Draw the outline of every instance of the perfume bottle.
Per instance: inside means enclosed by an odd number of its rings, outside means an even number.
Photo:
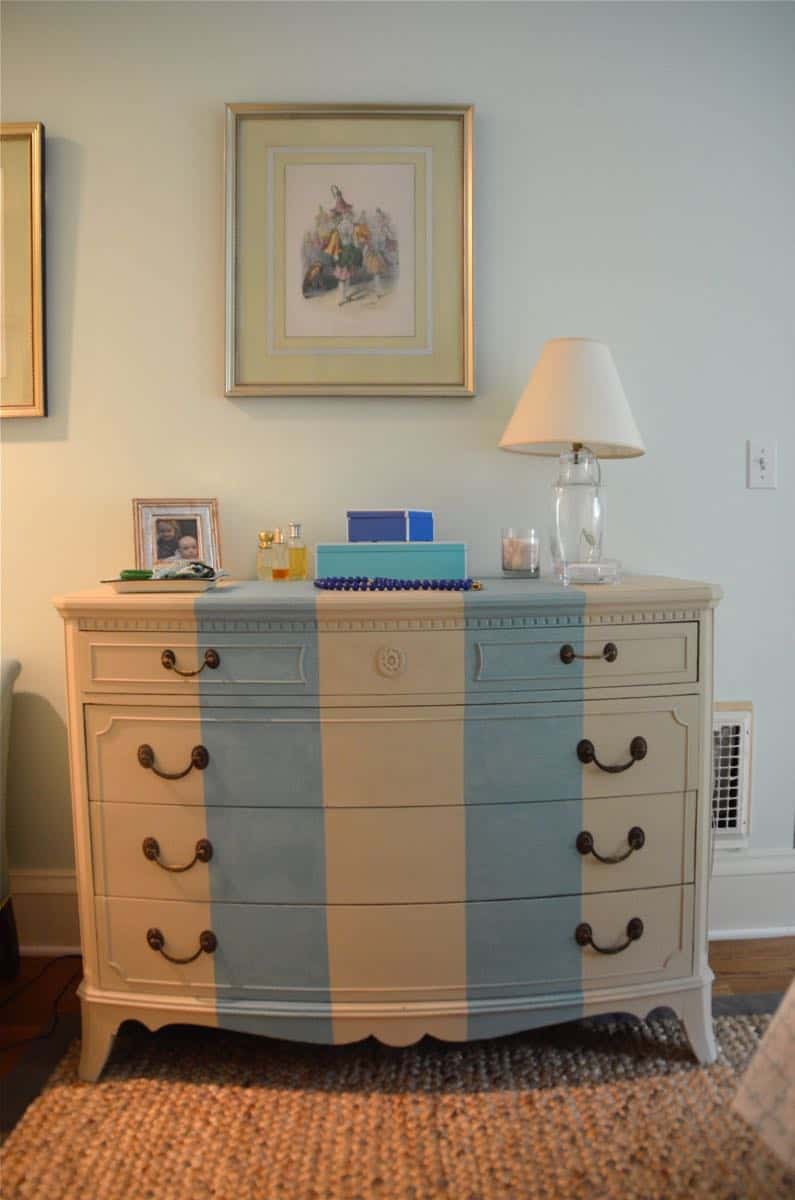
[[[268,581],[272,580],[273,541],[275,536],[272,531],[263,530],[258,533],[258,546],[256,558],[256,575],[259,580]]]
[[[272,580],[287,580],[289,576],[289,564],[288,547],[284,535],[284,531],[280,528],[276,528],[273,532],[272,559]]]
[[[289,527],[288,548],[289,580],[305,580],[307,576],[307,549],[301,535],[302,527],[300,523],[290,522]]]

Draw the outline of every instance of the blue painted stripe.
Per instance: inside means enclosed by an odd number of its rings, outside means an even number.
[[[464,743],[464,804],[506,804],[582,798],[581,766],[576,756],[576,746],[582,736],[584,704],[570,701],[565,704],[510,704],[482,706],[469,702],[465,714]]]
[[[272,1000],[330,1004],[329,968],[325,906],[326,879],[320,711],[292,709],[208,712],[216,693],[205,672],[198,676],[203,738],[211,759],[204,776],[207,836],[222,849],[209,863],[210,898],[213,928],[220,944],[215,957],[216,984],[223,989],[217,1013],[219,1026],[283,1036],[288,1030],[308,1040],[333,1041],[332,1016],[302,1020],[300,1033],[295,1024],[253,1017],[230,1008],[230,998],[263,997],[262,980],[268,980]],[[253,583],[198,595],[195,605],[196,618],[263,616],[263,604],[280,599],[279,586]],[[306,648],[305,661],[313,665],[312,690],[317,691],[317,640],[314,597],[301,584],[300,637]],[[303,904],[233,904],[228,901],[234,891],[243,896],[295,895]],[[258,808],[288,809],[271,813],[271,834],[267,846]],[[237,807],[235,822],[229,823],[227,805],[252,806],[248,823],[245,807]],[[270,612],[268,616],[289,620],[289,616]]]
[[[467,954],[467,998],[470,1006],[478,1000],[534,992],[547,980],[558,979],[572,997],[560,1019],[572,1019],[582,1014],[581,956],[573,936],[581,909],[581,867],[577,855],[564,853],[582,826],[581,768],[574,751],[583,731],[583,675],[581,658],[564,669],[559,648],[566,641],[580,654],[583,648],[585,592],[528,580],[509,582],[494,590],[465,594],[466,617],[480,618],[480,628],[466,630],[466,711],[464,745],[464,791],[466,822]],[[523,692],[522,700],[531,700],[539,679],[563,680],[568,693],[565,709],[554,704],[507,704],[478,708],[483,690]],[[539,616],[539,626],[513,629],[503,601],[522,594],[524,614]],[[493,1030],[481,1013],[469,1011],[468,1038],[485,1037]],[[545,612],[565,615],[566,625],[544,627]],[[517,1028],[528,1028],[533,1020],[524,1014]],[[551,900],[527,900],[542,894],[556,897]],[[502,1019],[494,1031],[505,1032]],[[572,707],[571,693],[580,701]]]

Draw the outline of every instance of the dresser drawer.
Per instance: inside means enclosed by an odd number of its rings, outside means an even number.
[[[292,807],[393,807],[509,803],[684,792],[697,786],[698,697],[680,697],[577,703],[313,710],[309,709],[86,706],[89,798],[111,802]],[[643,738],[644,756],[635,748]],[[627,767],[616,773],[605,767]]]
[[[275,904],[392,904],[495,900],[668,885],[692,881],[694,853],[694,793],[523,804],[354,809],[202,808],[195,806],[94,803],[90,804],[95,891],[106,896]],[[590,835],[592,850],[584,852],[586,835]]]
[[[692,961],[693,888],[689,886],[572,897],[465,904],[281,906],[97,898],[96,903],[101,985],[112,990],[164,990],[190,995],[215,994],[229,998],[398,1002],[412,1000],[505,997],[566,991],[581,995],[591,988],[616,984],[635,984],[688,975]],[[590,938],[596,947],[578,944],[578,932],[585,922],[590,928]],[[626,934],[631,922],[642,923],[642,936],[632,941]],[[210,953],[201,935],[211,935]]]
[[[524,630],[497,630],[470,632],[467,637],[468,664],[467,669],[468,689],[473,692],[514,692],[561,689],[598,688],[687,683],[698,681],[698,622],[683,622],[627,626],[600,625]]]

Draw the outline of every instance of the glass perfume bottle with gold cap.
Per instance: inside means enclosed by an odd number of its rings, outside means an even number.
[[[272,558],[272,579],[276,581],[287,580],[289,576],[289,563],[288,548],[282,528],[276,528],[273,535]]]
[[[258,546],[256,558],[256,575],[259,580],[272,581],[273,540],[274,536],[272,531],[264,530],[258,533]]]
[[[300,523],[291,522],[289,526],[288,549],[289,579],[294,581],[307,580],[307,549],[302,537],[302,527]]]

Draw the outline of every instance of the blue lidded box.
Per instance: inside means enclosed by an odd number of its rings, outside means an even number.
[[[376,542],[432,542],[434,535],[434,520],[432,512],[425,510],[348,510],[347,515],[348,543]]]
[[[404,580],[466,579],[467,575],[466,545],[458,542],[386,542],[374,543],[361,543],[317,544],[315,557],[316,577],[349,576],[383,577]]]

